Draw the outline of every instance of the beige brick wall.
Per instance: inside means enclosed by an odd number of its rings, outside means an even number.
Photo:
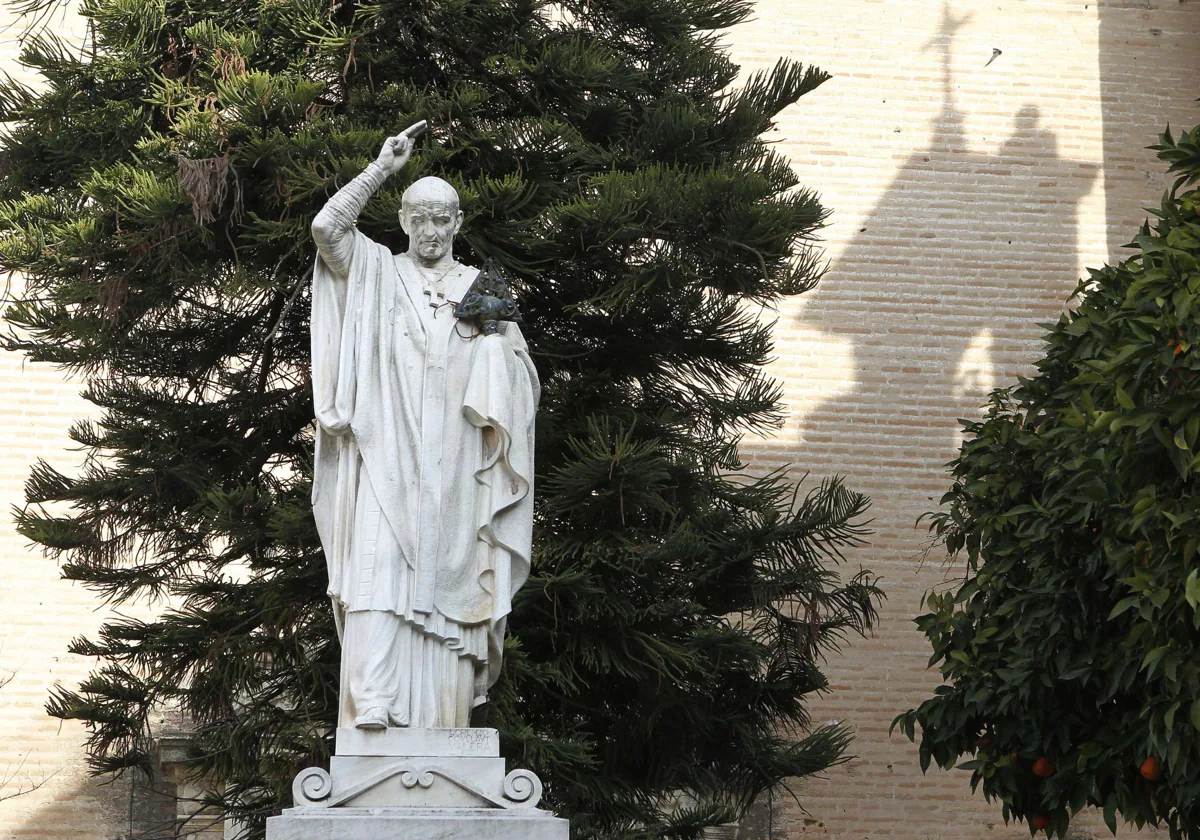
[[[81,745],[85,736],[82,727],[49,718],[42,708],[55,685],[76,685],[89,673],[89,662],[66,651],[72,637],[92,633],[107,614],[86,589],[61,582],[54,562],[33,551],[16,531],[9,511],[23,502],[23,484],[35,459],[44,458],[67,470],[81,461],[66,433],[71,423],[88,415],[88,406],[78,397],[79,385],[48,366],[33,364],[11,353],[0,352],[0,681],[11,678],[0,690],[0,838],[28,840],[113,840],[127,836],[131,789],[124,783],[101,784],[88,775]],[[8,3],[0,7],[0,69],[23,81],[35,81],[17,62],[19,26]],[[72,9],[63,7],[47,20],[52,30],[69,42],[79,43],[84,31]],[[20,278],[0,280],[0,292],[19,293]],[[34,786],[36,791],[13,796]]]
[[[57,684],[75,685],[87,674],[88,662],[65,651],[72,636],[92,632],[104,616],[87,590],[61,582],[54,562],[27,548],[25,540],[16,533],[8,510],[22,502],[22,485],[35,458],[44,457],[66,468],[78,462],[78,455],[68,451],[67,427],[86,412],[77,387],[46,366],[29,364],[12,353],[0,354],[0,513],[0,678],[12,676],[0,693],[0,798],[41,783],[37,791],[0,801],[0,838],[97,840],[122,837],[122,814],[129,790],[123,785],[101,787],[88,778],[81,747],[83,728],[48,718],[43,709],[50,689]]]
[[[851,558],[882,573],[889,597],[880,631],[827,663],[834,690],[818,704],[817,719],[839,718],[857,727],[854,763],[796,789],[809,814],[777,796],[767,828],[772,836],[828,835],[843,839],[1020,837],[1025,829],[1003,826],[996,808],[969,796],[964,773],[918,772],[913,745],[886,733],[891,717],[921,700],[937,679],[924,669],[928,651],[910,622],[922,593],[951,574],[937,555],[921,561],[926,535],[913,524],[947,486],[941,465],[956,452],[958,417],[974,413],[990,386],[1010,381],[1038,353],[1038,323],[1053,319],[1084,267],[1115,257],[1165,183],[1148,146],[1162,125],[1200,123],[1200,4],[1183,0],[1101,3],[1058,0],[829,0],[759,0],[756,18],[731,35],[730,46],[748,70],[764,68],[781,54],[822,66],[836,77],[785,114],[776,137],[806,184],[819,190],[835,214],[825,234],[830,270],[819,290],[779,310],[777,375],[785,380],[790,413],[786,427],[770,441],[748,441],[747,450],[761,467],[789,464],[818,476],[839,473],[875,499],[873,544]],[[0,514],[0,670],[16,675],[0,692],[0,774],[21,764],[41,789],[0,803],[0,839],[125,837],[128,787],[101,788],[85,776],[80,728],[51,721],[41,709],[51,685],[78,683],[89,664],[64,652],[70,637],[93,630],[104,617],[88,592],[59,582],[53,563],[28,550],[5,514]],[[77,462],[64,432],[87,408],[59,373],[0,354],[0,510],[19,503],[27,467],[39,456],[66,468]],[[13,69],[14,48],[9,31],[0,43],[0,68]],[[1106,833],[1092,820],[1083,832]],[[994,47],[1003,54],[986,68]]]
[[[817,64],[835,77],[783,116],[777,138],[805,184],[818,190],[835,215],[825,233],[830,268],[819,289],[778,311],[776,375],[785,381],[791,416],[778,436],[746,444],[759,466],[794,465],[817,476],[839,473],[874,498],[872,544],[850,558],[882,574],[889,597],[878,633],[827,663],[833,690],[818,705],[817,720],[837,718],[857,727],[854,762],[797,789],[807,817],[785,797],[775,802],[775,836],[827,835],[838,838],[964,838],[1024,836],[1025,827],[1004,827],[998,808],[969,795],[968,772],[919,772],[914,745],[886,731],[894,715],[920,702],[938,681],[925,667],[930,650],[911,624],[923,593],[956,573],[937,552],[922,560],[928,537],[916,517],[933,508],[948,485],[944,467],[959,443],[957,418],[974,415],[990,387],[1011,382],[1039,353],[1040,323],[1054,320],[1084,269],[1116,256],[1164,187],[1163,168],[1145,148],[1167,122],[1188,127],[1200,121],[1200,5],[1172,0],[1096,4],[1090,0],[953,0],[944,5],[936,0],[759,0],[756,19],[738,31],[731,47],[746,69],[765,67],[779,54]],[[1078,826],[1081,833],[1108,836],[1094,817]],[[987,67],[994,47],[1003,53]]]

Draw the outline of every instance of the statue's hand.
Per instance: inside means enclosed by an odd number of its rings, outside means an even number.
[[[427,122],[423,120],[410,126],[401,133],[386,140],[375,162],[380,167],[389,175],[396,173],[405,166],[411,156],[416,138],[426,130]]]

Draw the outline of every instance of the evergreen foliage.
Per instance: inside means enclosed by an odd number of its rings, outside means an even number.
[[[329,758],[339,658],[309,501],[312,441],[308,354],[309,223],[327,196],[366,166],[388,135],[422,117],[431,123],[411,165],[372,200],[360,222],[365,233],[399,251],[405,247],[395,216],[405,184],[436,173],[458,187],[467,219],[457,247],[464,262],[498,259],[517,294],[541,379],[534,573],[515,606],[504,676],[478,722],[501,729],[507,759],[542,774],[549,806],[572,818],[576,837],[693,836],[699,828],[737,818],[760,791],[844,760],[848,730],[810,725],[803,697],[826,687],[818,658],[873,622],[880,592],[867,572],[841,579],[831,567],[861,536],[866,499],[832,479],[802,494],[780,475],[748,476],[737,454],[738,437],[779,423],[780,388],[762,372],[772,345],[760,308],[813,287],[820,268],[811,240],[827,212],[760,137],[778,114],[828,77],[787,60],[741,84],[718,38],[752,10],[745,0],[157,0],[83,0],[90,41],[74,51],[44,32],[27,38],[22,60],[46,81],[37,94],[10,79],[0,89],[4,175],[0,188],[0,267],[27,275],[25,295],[7,310],[10,348],[83,375],[98,417],[72,428],[87,465],[71,476],[41,462],[30,477],[19,530],[61,558],[63,573],[117,605],[159,597],[159,619],[115,618],[71,648],[99,663],[84,685],[55,693],[49,712],[90,727],[89,754],[98,773],[148,769],[149,722],[156,708],[179,708],[196,729],[195,772],[211,781],[213,804],[260,830],[262,817],[286,802],[294,773]]]
[[[911,739],[919,723],[921,764],[972,770],[972,784],[1003,803],[1003,817],[1048,822],[1047,832],[1066,838],[1071,817],[1086,805],[1098,806],[1114,834],[1118,820],[1168,827],[1172,838],[1196,836],[1200,821],[1200,668],[1200,379],[1200,189],[1200,133],[1200,127],[1175,139],[1168,130],[1154,148],[1179,178],[1133,244],[1138,253],[1121,263],[1095,271],[1076,290],[1080,303],[1052,326],[1035,376],[993,394],[986,418],[966,424],[969,437],[953,465],[954,483],[932,523],[952,554],[965,550],[968,574],[955,590],[928,596],[929,613],[917,619],[946,681],[933,697],[895,720]]]

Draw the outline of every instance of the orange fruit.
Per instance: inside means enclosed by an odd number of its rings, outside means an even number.
[[[1159,760],[1152,756],[1145,759],[1140,766],[1140,773],[1147,781],[1158,781],[1161,776],[1161,768]]]
[[[1056,767],[1054,761],[1044,756],[1037,759],[1033,764],[1032,771],[1037,777],[1048,777],[1054,774]]]
[[[1053,825],[1051,818],[1045,815],[1038,815],[1033,817],[1032,823],[1035,829],[1044,831],[1049,829]]]

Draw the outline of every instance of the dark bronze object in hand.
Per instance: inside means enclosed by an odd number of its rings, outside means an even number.
[[[462,300],[454,310],[455,317],[464,320],[476,320],[484,336],[497,333],[500,321],[510,321],[520,323],[522,319],[499,265],[494,259],[490,258],[485,261],[483,268]]]

